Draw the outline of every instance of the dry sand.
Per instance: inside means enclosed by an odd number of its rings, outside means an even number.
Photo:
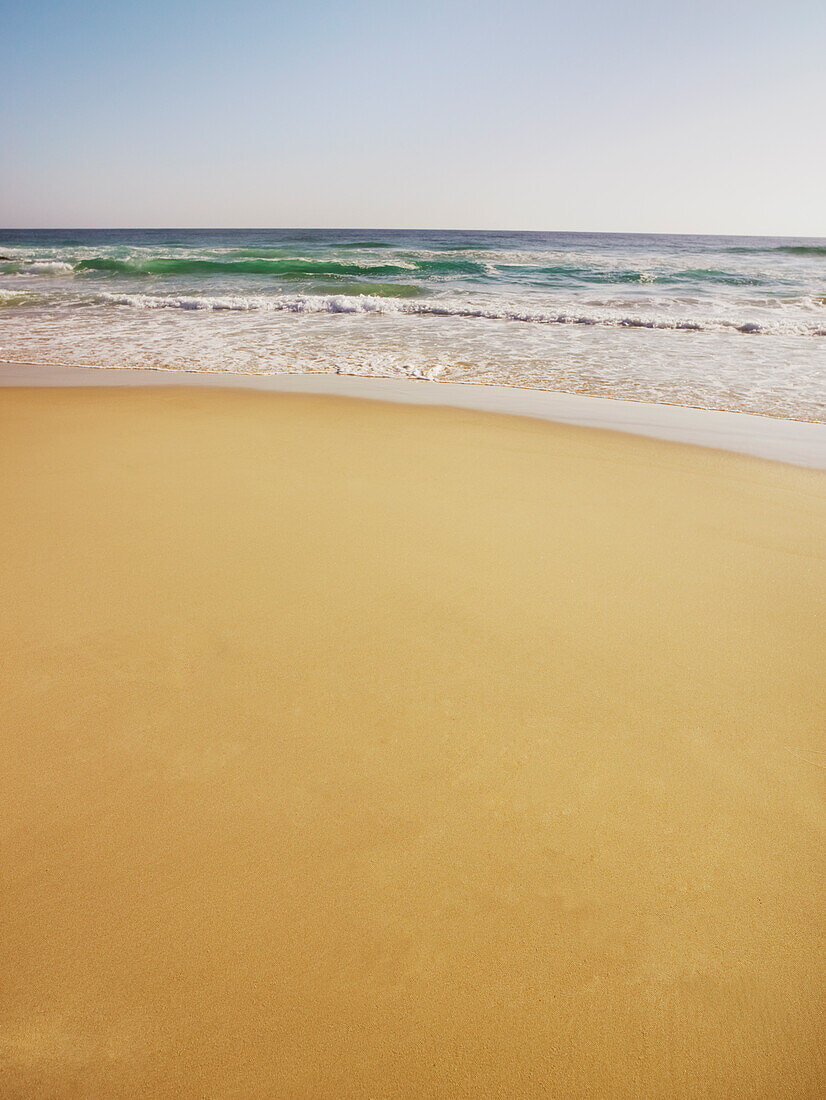
[[[3,705],[0,1092],[1,1097],[820,1097],[826,1088],[824,988],[826,476],[821,472],[626,435],[475,412],[226,389],[3,389],[0,393],[0,477]]]

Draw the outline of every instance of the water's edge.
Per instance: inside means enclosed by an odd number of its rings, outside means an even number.
[[[220,372],[41,365],[0,360],[0,387],[119,386],[201,386],[337,396],[429,406],[444,406],[519,416],[627,433],[733,452],[819,470],[826,470],[826,424],[739,412],[724,411],[487,384],[350,376],[321,373],[261,375]]]
[[[717,237],[660,235],[410,231],[202,230],[0,231],[0,360],[86,367],[273,374],[330,372],[350,376],[496,385],[826,422],[826,239]]]

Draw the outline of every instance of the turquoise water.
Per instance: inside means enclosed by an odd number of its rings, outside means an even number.
[[[0,359],[16,361],[261,373],[314,371],[496,383],[826,420],[826,240],[638,235],[368,231],[227,230],[0,231]]]

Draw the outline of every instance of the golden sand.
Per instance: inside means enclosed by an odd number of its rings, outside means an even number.
[[[824,838],[826,834],[826,476],[817,472],[628,436],[479,413],[278,394],[134,388],[0,392],[0,561],[3,571],[2,662],[0,1094],[4,1097],[816,1097],[826,1089]]]

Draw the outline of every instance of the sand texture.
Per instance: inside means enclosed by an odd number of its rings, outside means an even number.
[[[2,758],[0,773],[0,1094],[5,1100],[76,1097],[819,1097],[826,1091],[826,874],[826,474],[639,437],[477,412],[237,390],[124,388],[0,390]]]

